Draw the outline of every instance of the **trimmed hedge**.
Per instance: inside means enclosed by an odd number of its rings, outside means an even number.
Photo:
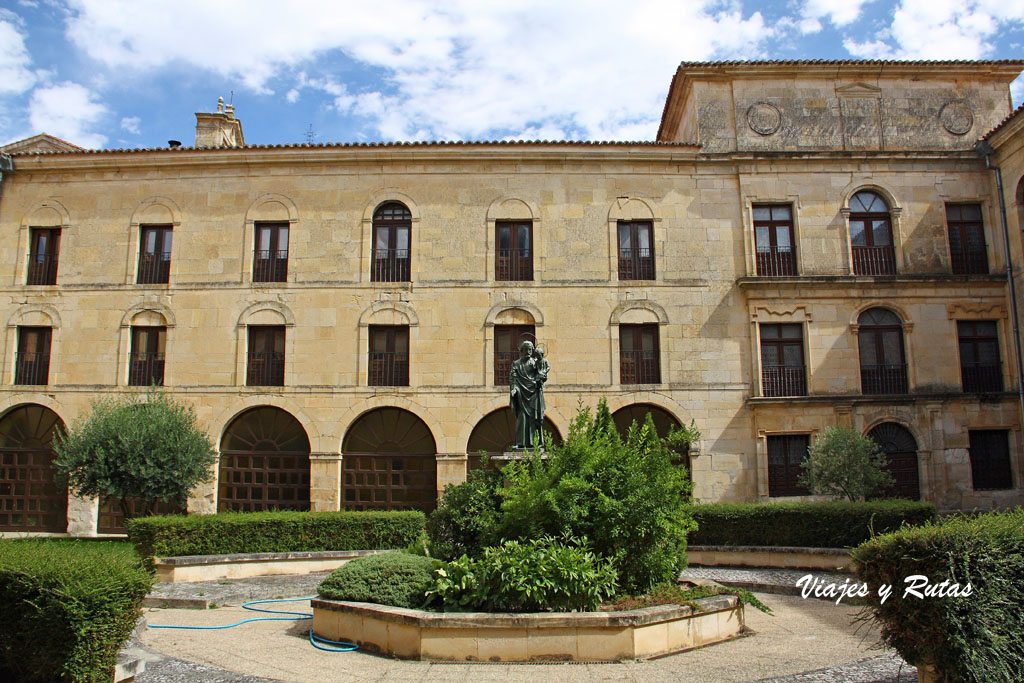
[[[425,592],[433,577],[434,561],[427,557],[401,553],[386,553],[351,560],[332,572],[318,587],[319,596],[326,599],[364,602],[415,609],[422,607],[425,601]]]
[[[0,681],[111,681],[119,649],[129,637],[141,613],[142,600],[151,588],[152,579],[130,547],[111,547],[99,542],[84,543],[25,540],[0,541]]]
[[[316,512],[272,511],[264,512],[182,516],[161,516],[132,519],[127,522],[129,538],[142,558],[194,555],[405,548],[423,534],[425,519],[423,513],[416,511]]]
[[[879,623],[884,641],[915,666],[932,665],[944,680],[1019,682],[1024,650],[1024,509],[1010,512],[992,513],[974,518],[957,517],[919,527],[905,529],[871,539],[852,551],[856,575],[870,586],[868,614]],[[934,588],[945,581],[971,585],[971,595],[938,597],[918,589],[925,597],[904,596],[907,576],[923,575]],[[892,585],[892,595],[882,604],[878,590],[881,584]]]
[[[798,502],[694,504],[690,508],[699,530],[690,534],[688,541],[691,545],[774,546],[843,548],[856,546],[876,534],[895,531],[905,524],[918,525],[934,520],[937,514],[933,504],[903,500],[886,500],[869,502]]]

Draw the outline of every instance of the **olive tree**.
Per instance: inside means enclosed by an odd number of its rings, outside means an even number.
[[[216,462],[214,447],[206,433],[198,427],[192,407],[175,401],[162,391],[153,389],[144,396],[135,394],[101,399],[93,402],[90,413],[55,438],[55,466],[74,494],[86,497],[117,497],[126,520],[131,516],[131,499],[141,502],[140,515],[153,514],[156,502],[173,502],[183,507],[190,488],[212,480],[211,466]]]
[[[895,482],[886,470],[887,460],[875,441],[846,426],[834,426],[825,428],[809,447],[807,457],[803,463],[803,471],[798,481],[816,495],[826,495],[838,499],[845,498],[852,501],[863,500],[868,496],[893,486]]]

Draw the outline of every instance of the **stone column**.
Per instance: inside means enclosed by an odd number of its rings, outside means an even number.
[[[215,514],[217,510],[217,495],[219,479],[219,461],[220,455],[218,452],[217,459],[210,467],[212,478],[210,482],[199,485],[190,492],[186,504],[188,514]]]
[[[468,456],[465,454],[436,454],[436,475],[438,500],[440,500],[446,485],[451,484],[456,485],[465,481],[468,473]]]
[[[99,499],[93,498],[85,498],[69,495],[67,513],[67,533],[72,536],[91,537],[97,536],[98,528]]]
[[[315,512],[324,511],[340,511],[341,492],[342,456],[337,453],[310,453],[310,509]]]

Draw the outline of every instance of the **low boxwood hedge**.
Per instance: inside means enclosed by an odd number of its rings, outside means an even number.
[[[143,558],[191,555],[405,548],[423,534],[425,519],[423,513],[417,511],[317,512],[273,511],[248,513],[225,513],[213,515],[163,516],[132,519],[127,522],[129,539]]]
[[[855,574],[869,585],[869,616],[879,623],[883,639],[907,661],[916,665],[933,665],[944,681],[1013,682],[1020,680],[1024,654],[1024,509],[1010,512],[993,513],[976,517],[957,517],[876,537],[852,551]],[[961,585],[957,595],[940,596],[905,580],[915,575],[927,578],[930,588],[942,587],[944,581]],[[893,587],[891,596],[882,603],[878,590],[883,583]],[[909,585],[924,597],[904,593]],[[970,595],[964,595],[967,582],[971,587]]]
[[[933,504],[903,500],[886,500],[867,502],[797,502],[696,504],[689,507],[698,525],[697,531],[689,535],[688,543],[694,545],[776,546],[844,548],[857,546],[875,534],[895,531],[905,524],[915,525],[934,520],[937,513]]]
[[[27,540],[0,541],[0,681],[112,681],[119,649],[128,638],[141,614],[142,600],[151,588],[152,579],[130,547],[125,544],[82,543]]]
[[[388,553],[354,559],[335,570],[319,585],[318,594],[326,599],[366,602],[414,609],[422,607],[425,601],[425,592],[433,576],[433,560],[427,557],[403,553]]]

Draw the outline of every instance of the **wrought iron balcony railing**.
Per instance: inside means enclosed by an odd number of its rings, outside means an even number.
[[[975,392],[982,393],[999,392],[1003,391],[1003,381],[1001,365],[961,364],[963,391],[970,393]]]
[[[957,252],[951,252],[952,274],[989,274],[989,269],[986,252],[982,251],[963,251]]]
[[[495,278],[499,281],[531,281],[533,277],[533,265],[532,252],[529,248],[522,249],[497,249]]]
[[[373,249],[371,255],[371,282],[411,282],[410,272],[410,249]]]
[[[757,247],[757,275],[762,276],[793,276],[797,275],[795,253],[792,247]]]
[[[58,255],[54,254],[31,254],[30,256],[27,285],[55,285],[56,281],[58,266]]]
[[[255,250],[254,255],[253,282],[287,282],[288,250]]]
[[[370,352],[368,382],[369,386],[409,386],[409,358],[407,352]]]
[[[807,395],[806,369],[802,366],[788,366],[768,365],[762,367],[762,384],[763,396],[768,397],[801,396]]]
[[[660,375],[660,365],[658,355],[652,351],[620,352],[620,384],[656,384],[661,382]]]
[[[143,254],[140,258],[137,282],[140,284],[165,284],[169,282],[170,259],[171,253],[168,251],[151,254]]]
[[[284,386],[285,353],[281,352],[250,352],[248,356],[247,373],[247,386]]]
[[[164,382],[164,372],[165,362],[163,353],[152,352],[132,353],[129,363],[129,386],[162,386]]]
[[[15,385],[48,385],[48,374],[50,354],[38,352],[20,352],[16,353]]]
[[[908,393],[907,364],[887,364],[885,365],[861,365],[862,393],[868,395],[878,394],[883,395],[904,394]]]
[[[895,253],[892,246],[852,246],[854,273],[858,275],[896,275]]]
[[[619,280],[655,280],[655,274],[653,250],[649,248],[632,249],[619,247]]]

